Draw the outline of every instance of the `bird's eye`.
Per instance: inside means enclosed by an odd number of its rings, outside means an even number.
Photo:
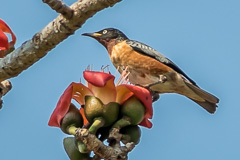
[[[103,30],[103,34],[106,34],[107,32],[107,30]]]

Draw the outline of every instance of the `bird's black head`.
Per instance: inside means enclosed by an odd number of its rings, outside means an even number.
[[[117,29],[111,28],[108,28],[104,29],[94,33],[86,33],[82,34],[82,35],[91,37],[96,39],[97,40],[106,47],[107,43],[111,41],[111,40],[115,40],[116,42],[120,42],[124,40],[127,40],[128,39],[126,35]]]

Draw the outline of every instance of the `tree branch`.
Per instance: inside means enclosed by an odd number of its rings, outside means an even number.
[[[42,0],[43,2],[47,4],[54,10],[58,13],[63,14],[61,15],[65,16],[65,18],[69,19],[71,18],[73,14],[73,10],[62,2],[61,0]]]
[[[120,139],[121,134],[119,134],[118,130],[113,130],[112,129],[111,134],[116,136],[113,137],[116,138],[116,144],[118,145],[108,146],[104,145],[102,141],[101,141],[94,135],[88,132],[88,130],[84,128],[77,128],[76,131],[76,138],[80,140],[85,144],[86,144],[87,149],[94,152],[99,158],[108,160],[126,160],[128,152],[130,152],[135,146],[133,142],[129,143],[128,143],[124,146],[120,146]]]
[[[66,19],[63,15],[59,15],[56,19],[51,22],[44,28],[41,31],[34,35],[32,39],[25,42],[18,48],[0,60],[0,81],[16,76],[43,57],[52,49],[58,44],[71,35],[79,28],[84,24],[87,19],[91,17],[99,11],[110,6],[112,6],[122,0],[79,0],[69,7],[74,11],[73,15],[70,19]]]
[[[2,98],[1,100],[2,96],[3,96],[9,91],[11,90],[12,86],[10,82],[11,81],[5,80],[1,82],[0,85],[0,110],[2,107]]]

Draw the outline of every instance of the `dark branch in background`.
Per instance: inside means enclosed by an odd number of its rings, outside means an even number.
[[[133,142],[132,143],[128,143],[124,146],[120,146],[120,143],[121,135],[117,129],[113,129],[110,134],[115,136],[112,137],[115,141],[114,145],[110,146],[108,146],[104,145],[102,141],[101,141],[94,135],[88,132],[88,130],[84,128],[79,128],[77,129],[76,130],[76,138],[80,140],[85,144],[86,144],[87,149],[92,151],[98,156],[95,156],[102,159],[117,160],[126,160],[128,152],[132,151],[135,146]]]
[[[52,49],[58,44],[71,35],[85,23],[85,21],[91,17],[99,11],[110,6],[112,6],[122,0],[79,0],[69,7],[74,11],[72,16],[70,19],[66,19],[63,15],[59,15],[56,19],[51,22],[44,28],[41,31],[34,35],[32,39],[25,42],[18,48],[0,60],[0,81],[2,81],[15,76],[19,75],[22,71],[26,69],[32,65],[43,57]]]
[[[54,10],[58,13],[62,14],[65,18],[69,19],[71,18],[73,14],[73,10],[62,2],[63,1],[57,0],[42,0],[43,2],[47,4]]]

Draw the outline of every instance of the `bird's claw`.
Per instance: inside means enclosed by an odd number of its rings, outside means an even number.
[[[159,83],[165,83],[167,81],[167,77],[164,75],[160,75],[159,78]]]
[[[152,102],[153,102],[157,101],[160,97],[159,93],[154,91],[149,90],[151,91],[150,92],[152,96]]]

